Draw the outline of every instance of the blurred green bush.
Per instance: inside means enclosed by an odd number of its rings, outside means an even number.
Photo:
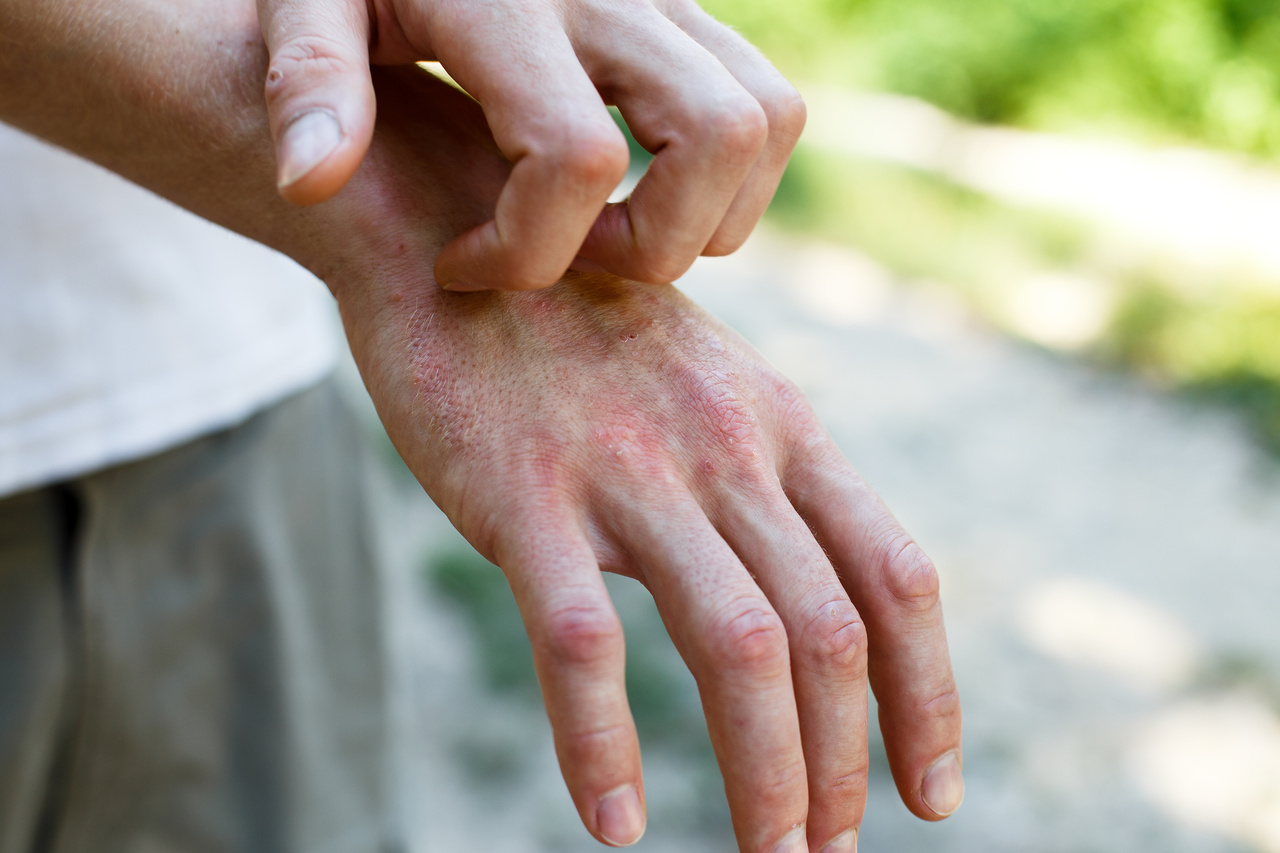
[[[705,0],[706,9],[751,37],[786,73],[796,78],[914,95],[973,120],[1059,130],[1107,128],[1154,141],[1193,141],[1269,157],[1280,150],[1280,0],[944,0]]]

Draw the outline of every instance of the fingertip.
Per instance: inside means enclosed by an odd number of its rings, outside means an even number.
[[[277,151],[278,170],[277,187],[286,198],[301,203],[307,203],[306,198],[317,195],[323,175],[317,175],[311,181],[307,180],[334,154],[344,141],[344,135],[337,117],[329,110],[315,109],[296,117],[285,129],[281,135]],[[297,185],[306,180],[303,188]]]
[[[297,205],[309,205],[324,201],[336,195],[358,170],[369,147],[372,135],[373,116],[343,119],[337,111],[322,106],[309,108],[290,120],[279,135],[276,151],[277,159],[277,190],[285,200]]]
[[[316,21],[284,13],[288,3],[279,3],[261,21],[271,56],[263,89],[275,146],[277,190],[286,200],[296,204],[313,204],[335,195],[357,170],[372,139],[376,114],[375,96],[367,51],[368,27],[363,3],[349,10],[351,15]]]
[[[601,796],[598,802],[596,813],[597,834],[603,842],[618,847],[630,846],[636,843],[643,837],[647,824],[646,811],[637,785],[627,783]]]
[[[925,773],[920,787],[920,798],[925,807],[933,814],[926,818],[937,820],[946,818],[958,810],[963,801],[965,790],[960,757],[958,750],[950,750],[933,762]]]

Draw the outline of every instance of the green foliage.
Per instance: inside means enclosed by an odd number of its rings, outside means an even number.
[[[770,212],[775,223],[803,234],[856,245],[904,277],[944,281],[964,292],[974,303],[996,310],[1006,297],[1009,288],[1030,271],[1076,264],[1089,249],[1089,232],[1072,220],[1037,211],[1011,207],[939,178],[909,169],[801,148],[792,159]]]
[[[1263,445],[1280,454],[1280,298],[1238,295],[1208,300],[1182,299],[1168,288],[1149,284],[1134,288],[1126,298],[1099,350],[1108,360],[1153,375],[1198,398],[1244,411]]]
[[[1191,141],[1264,155],[1280,153],[1280,0],[966,0],[706,0],[708,9],[755,40],[784,70],[798,79],[885,89],[924,98],[952,112],[982,121],[1076,130],[1086,127],[1168,141]]]
[[[501,571],[473,551],[458,549],[436,555],[429,563],[429,579],[435,590],[458,607],[472,628],[482,667],[491,688],[518,693],[537,699],[540,695],[532,660],[531,648],[513,595]]]

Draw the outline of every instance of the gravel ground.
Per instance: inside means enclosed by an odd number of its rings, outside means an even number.
[[[740,332],[806,389],[838,442],[940,565],[953,656],[965,706],[967,800],[959,813],[941,825],[918,822],[897,801],[880,746],[874,745],[872,789],[861,841],[862,851],[1198,851],[1280,851],[1280,466],[1253,447],[1232,417],[1172,400],[1138,384],[999,337],[983,329],[939,288],[897,285],[872,263],[846,249],[789,243],[765,231],[735,257],[700,262],[680,286]],[[403,719],[413,738],[404,769],[416,787],[405,805],[422,851],[532,853],[601,849],[582,829],[558,775],[545,718],[534,703],[486,688],[470,628],[459,611],[419,582],[425,555],[457,547],[457,537],[412,484],[394,474],[386,511],[402,534],[394,545],[402,571],[394,601],[408,687]],[[651,827],[637,850],[697,853],[734,849],[706,763],[660,747],[645,752]],[[624,619],[644,624],[644,593],[616,584]]]

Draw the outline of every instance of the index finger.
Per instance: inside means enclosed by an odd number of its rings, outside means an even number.
[[[515,165],[497,201],[494,219],[469,230],[446,246],[436,261],[436,277],[447,290],[528,290],[549,287],[564,275],[610,195],[625,174],[630,159],[626,142],[573,50],[561,23],[550,16],[532,14],[516,22],[459,3],[458,18],[450,22],[451,37],[435,51],[450,74],[480,102],[500,150]]]
[[[919,818],[938,821],[956,811],[963,798],[961,739],[962,722],[958,691],[951,668],[942,613],[936,568],[867,485],[828,439],[798,456],[787,469],[783,487],[830,556],[868,627],[869,680],[879,703],[880,724],[893,775],[903,802]]]

